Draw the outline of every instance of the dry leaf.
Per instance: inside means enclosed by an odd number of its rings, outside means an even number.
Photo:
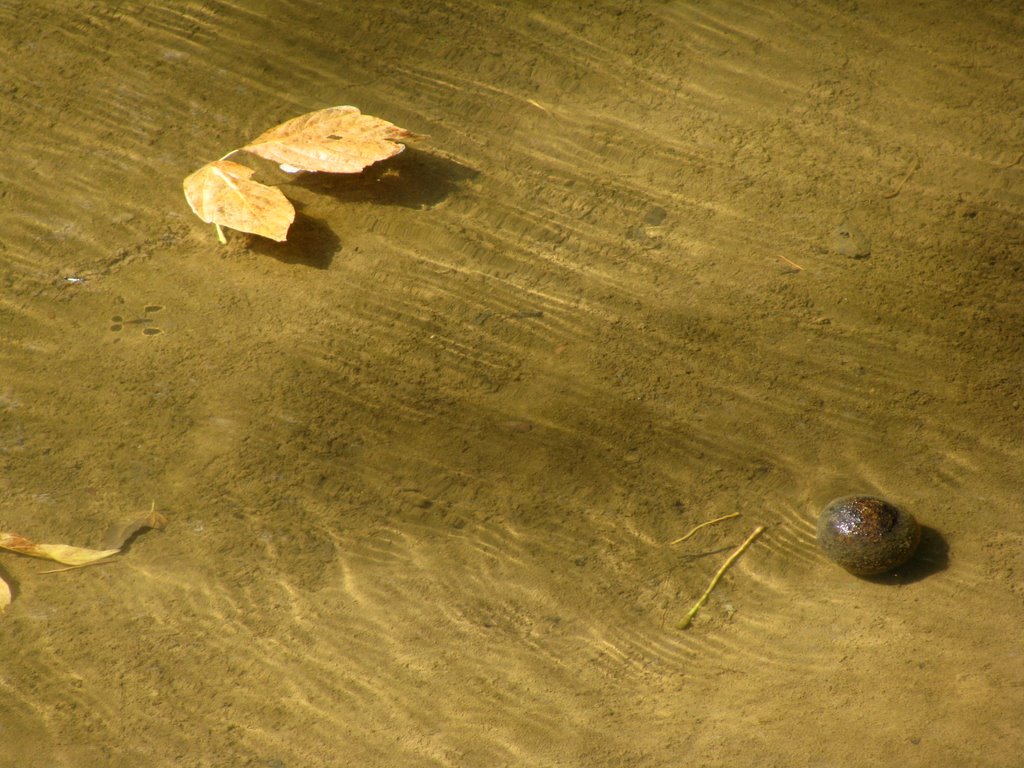
[[[406,147],[398,141],[417,138],[417,135],[384,120],[368,115],[361,114],[358,108],[351,106],[339,106],[320,110],[291,119],[267,131],[241,149],[279,163],[284,171],[316,171],[340,173],[358,173],[371,164],[400,153]]]
[[[113,526],[107,537],[112,538],[113,544],[106,549],[97,550],[60,544],[38,544],[16,533],[0,532],[0,548],[30,556],[48,559],[73,567],[79,567],[101,562],[119,553],[127,542],[140,531],[146,528],[162,529],[167,522],[166,517],[155,511],[155,504],[147,515],[120,526]],[[0,614],[4,611],[11,601],[10,586],[0,577]]]
[[[119,553],[119,549],[96,550],[59,544],[37,544],[17,534],[0,532],[0,548],[35,557],[49,559],[67,565],[79,566],[98,561]]]
[[[185,195],[192,210],[205,222],[267,237],[277,241],[284,241],[295,214],[293,206],[279,189],[249,180],[255,171],[245,166],[228,160],[218,160],[207,164],[186,178],[183,184]]]
[[[316,171],[342,173],[358,173],[371,164],[400,153],[406,146],[399,141],[420,138],[415,134],[378,118],[363,114],[354,106],[340,106],[320,110],[296,117],[265,132],[241,149],[278,163],[285,172]],[[220,242],[226,243],[221,225],[284,242],[295,214],[291,205],[280,190],[252,181],[254,170],[225,158],[240,150],[234,150],[219,160],[207,164],[184,180],[184,192],[191,208],[204,221],[215,224]]]

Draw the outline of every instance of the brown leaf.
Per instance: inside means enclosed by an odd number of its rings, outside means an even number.
[[[43,571],[43,573],[54,573],[78,567],[100,563],[119,553],[132,537],[142,530],[149,528],[162,529],[167,523],[166,517],[155,510],[155,503],[148,514],[122,525],[114,525],[108,533],[108,542],[103,550],[97,550],[60,544],[38,544],[18,534],[9,532],[0,532],[0,548],[30,556],[52,560],[72,567],[50,571]],[[11,604],[11,591],[7,582],[0,577],[0,615]]]
[[[245,166],[228,160],[218,160],[207,164],[186,178],[183,185],[186,198],[193,211],[205,222],[263,236],[278,241],[284,241],[295,214],[293,206],[279,189],[249,180],[255,171]]]
[[[417,135],[381,119],[360,113],[358,108],[351,106],[338,106],[315,111],[289,120],[267,131],[242,149],[281,164],[284,171],[318,171],[340,173],[358,173],[371,164],[400,153],[405,147],[399,140],[417,138]]]
[[[102,560],[118,553],[120,549],[95,550],[59,544],[37,544],[17,534],[4,532],[0,532],[0,548],[35,557],[49,559],[67,565],[79,566]]]

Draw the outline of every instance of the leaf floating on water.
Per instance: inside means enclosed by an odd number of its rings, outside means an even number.
[[[338,106],[320,110],[296,117],[270,129],[241,149],[279,163],[286,172],[305,171],[343,173],[358,173],[371,164],[398,154],[406,148],[400,141],[418,138],[415,134],[384,120],[362,113],[355,106]]]
[[[37,544],[19,534],[0,532],[0,548],[30,556],[48,559],[67,565],[78,566],[89,564],[112,556],[118,553],[119,549],[96,550],[60,544]]]
[[[284,241],[295,214],[294,208],[280,190],[251,180],[254,171],[246,166],[227,160],[218,160],[207,164],[186,178],[183,184],[186,199],[197,216],[205,222],[263,236],[278,241]]]
[[[38,544],[18,534],[10,532],[0,532],[0,548],[25,555],[52,560],[74,568],[103,562],[121,552],[126,543],[142,530],[149,528],[162,529],[166,524],[167,520],[165,516],[155,510],[155,504],[147,515],[120,526],[113,526],[107,535],[108,543],[107,548],[98,550],[61,544]],[[11,592],[8,584],[0,577],[0,614],[11,604]],[[58,569],[58,571],[46,571],[51,573],[70,569]]]
[[[267,131],[240,149],[276,162],[286,173],[311,172],[358,173],[371,164],[398,154],[405,149],[403,141],[422,137],[379,118],[362,114],[355,106],[338,106],[315,111],[289,120]],[[241,150],[234,150],[219,160],[207,164],[184,180],[184,192],[191,208],[202,220],[216,225],[219,240],[226,243],[221,226],[284,241],[296,213],[280,190],[252,181],[254,170],[225,158]]]

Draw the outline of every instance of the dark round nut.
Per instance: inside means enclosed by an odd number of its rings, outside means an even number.
[[[829,558],[853,574],[864,576],[880,574],[891,570],[907,562],[913,555],[920,541],[920,527],[913,516],[885,500],[869,496],[850,496],[836,499],[829,503],[820,515],[817,527],[817,536],[820,547]]]

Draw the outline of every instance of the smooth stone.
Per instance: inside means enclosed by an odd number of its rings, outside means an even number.
[[[827,557],[854,575],[868,576],[884,573],[906,563],[913,555],[920,541],[921,529],[913,516],[883,499],[869,496],[849,496],[836,499],[829,503],[820,515],[817,527],[817,536],[820,547]]]

